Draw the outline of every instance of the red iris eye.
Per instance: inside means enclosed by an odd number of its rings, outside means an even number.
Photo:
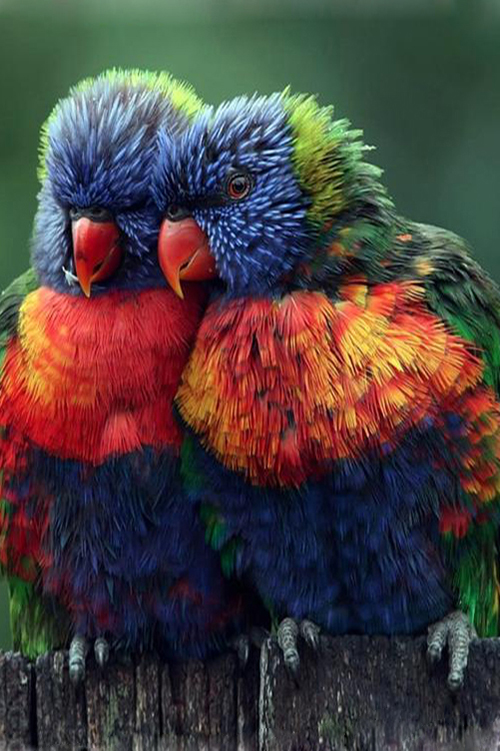
[[[227,195],[233,200],[240,200],[246,197],[250,191],[251,187],[251,181],[248,175],[242,174],[236,174],[229,179],[227,185]]]

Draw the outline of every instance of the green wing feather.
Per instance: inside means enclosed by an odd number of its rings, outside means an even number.
[[[223,574],[228,578],[234,575],[238,556],[244,542],[240,537],[229,535],[222,512],[215,504],[203,503],[200,508],[200,516],[205,528],[205,537],[207,544],[219,552]],[[187,492],[201,490],[205,485],[203,475],[198,469],[194,452],[194,438],[186,433],[181,450],[181,469],[184,487]]]
[[[31,268],[14,280],[0,295],[0,377],[1,379],[4,360],[8,343],[12,337],[16,334],[17,330],[19,311],[21,305],[25,297],[31,292],[37,289],[39,285],[35,271]]]
[[[456,333],[476,346],[479,356],[484,360],[484,382],[492,387],[500,399],[500,290],[496,284],[471,256],[464,240],[452,233],[438,228],[422,225],[418,225],[424,239],[424,248],[429,257],[432,271],[425,279],[426,297],[429,307],[447,323]]]
[[[483,382],[493,389],[500,401],[500,289],[471,256],[465,242],[457,235],[439,228],[425,225],[414,225],[408,230],[417,240],[410,252],[413,256],[411,266],[422,269],[427,303],[430,309],[446,322],[452,331],[472,344],[476,353],[484,362]],[[452,570],[460,607],[468,613],[480,636],[496,636],[499,632],[498,521],[500,517],[500,496],[488,504],[488,516],[479,523],[472,524],[464,538],[457,539],[450,531],[442,537]],[[498,458],[492,454],[492,460],[498,463]]]
[[[14,649],[20,651],[28,657],[33,658],[58,646],[62,646],[66,642],[68,633],[68,618],[51,599],[43,595],[37,582],[23,580],[18,576],[9,575],[9,571],[5,569],[1,571],[7,578],[9,590],[10,619]],[[9,341],[16,336],[20,306],[27,295],[40,285],[33,269],[29,269],[14,281],[0,296],[0,389],[5,357]],[[0,512],[3,518],[10,513],[11,506],[3,497],[0,501]],[[6,428],[1,426],[1,414],[0,416],[0,431]]]

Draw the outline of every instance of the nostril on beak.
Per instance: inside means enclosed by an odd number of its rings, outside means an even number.
[[[186,208],[182,206],[176,204],[172,204],[167,210],[166,214],[166,218],[173,222],[177,222],[190,217],[191,215],[190,211]]]

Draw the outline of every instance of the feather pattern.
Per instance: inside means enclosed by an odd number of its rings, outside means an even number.
[[[2,448],[4,514],[2,554],[4,567],[26,581],[35,581],[40,571],[44,593],[69,611],[75,632],[89,636],[112,635],[115,645],[130,648],[156,647],[167,654],[201,656],[223,643],[224,619],[238,618],[238,600],[224,602],[225,585],[215,554],[206,546],[203,531],[191,505],[184,503],[178,463],[181,434],[172,417],[172,401],[184,361],[202,310],[203,290],[194,287],[183,303],[166,289],[139,293],[115,292],[99,298],[95,304],[40,287],[25,298],[19,312],[18,335],[10,340],[5,361],[0,410],[6,426]],[[159,324],[167,318],[173,326],[158,337]]]
[[[195,435],[193,458],[184,465],[188,476],[193,462],[205,477],[204,487],[192,496],[203,497],[208,482],[211,501],[221,510],[224,531],[215,545],[222,549],[234,535],[247,543],[240,554],[240,571],[249,565],[262,594],[270,598],[279,613],[312,618],[332,632],[411,633],[444,615],[453,601],[439,544],[439,531],[461,538],[487,518],[480,517],[500,493],[500,410],[493,390],[482,383],[483,366],[466,341],[454,335],[424,305],[422,288],[412,284],[387,284],[362,290],[358,283],[341,289],[337,304],[318,293],[297,292],[279,300],[234,301],[223,308],[218,300],[208,309],[176,400],[181,417]]]
[[[182,304],[165,286],[154,251],[160,216],[147,190],[159,126],[167,127],[174,136],[202,105],[190,88],[168,76],[129,71],[110,71],[77,86],[56,107],[42,131],[40,178],[42,182],[33,240],[33,269],[12,285],[0,303],[0,426],[1,505],[0,510],[0,565],[9,580],[15,646],[33,658],[50,648],[67,646],[70,637],[106,637],[114,647],[142,649],[154,646],[167,656],[203,656],[221,647],[240,621],[240,596],[223,577],[218,557],[205,543],[202,524],[186,500],[179,476],[181,432],[172,415],[172,400],[206,300],[202,288],[194,286]],[[93,286],[90,301],[80,288],[74,227],[82,217],[94,227],[104,215],[119,245],[120,261]],[[92,237],[86,237],[82,253],[92,252]]]
[[[190,212],[207,237],[219,276],[175,401],[188,435],[182,453],[185,482],[193,503],[200,506],[210,543],[220,551],[225,568],[250,578],[275,617],[311,618],[332,633],[416,633],[443,616],[453,607],[463,607],[482,636],[498,634],[498,529],[500,494],[500,291],[469,255],[462,241],[443,230],[416,224],[400,217],[380,180],[381,170],[367,163],[361,134],[309,97],[285,92],[267,97],[239,98],[200,115],[173,148],[163,135],[152,194],[162,212],[173,204]],[[248,177],[245,197],[234,201],[224,186],[235,171]]]

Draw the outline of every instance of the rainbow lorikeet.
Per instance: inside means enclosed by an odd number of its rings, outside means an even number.
[[[0,303],[1,357],[0,410],[2,430],[0,448],[1,484],[0,562],[9,583],[14,646],[31,657],[54,647],[70,644],[70,673],[75,681],[83,678],[89,639],[100,664],[106,663],[110,647],[138,649],[153,647],[173,657],[203,656],[223,645],[239,618],[240,596],[231,592],[221,570],[219,556],[205,543],[203,526],[184,496],[179,472],[181,433],[172,413],[172,402],[206,299],[201,285],[193,285],[183,302],[168,288],[157,262],[156,245],[160,215],[149,194],[148,182],[159,126],[178,134],[201,104],[190,88],[164,74],[112,71],[78,85],[56,107],[43,130],[40,176],[42,183],[34,230],[31,268],[3,294]]]
[[[175,401],[188,435],[184,447],[184,470],[192,501],[200,506],[212,544],[221,550],[225,569],[247,575],[280,624],[277,635],[290,668],[298,665],[297,635],[317,644],[318,627],[330,633],[415,634],[429,628],[428,651],[437,660],[447,642],[450,649],[449,686],[462,684],[471,638],[498,634],[498,591],[497,536],[500,493],[500,290],[470,257],[462,240],[449,232],[400,217],[380,180],[381,171],[365,161],[361,134],[311,97],[286,92],[264,97],[242,97],[200,113],[175,145],[166,133],[160,136],[158,166],[151,186],[159,208],[166,216],[159,234],[159,260],[170,284],[181,295],[190,289],[183,281],[218,277]]]

